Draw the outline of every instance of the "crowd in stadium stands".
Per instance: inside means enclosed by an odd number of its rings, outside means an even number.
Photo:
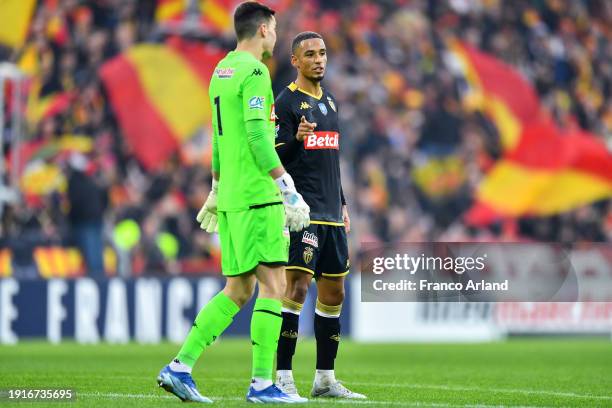
[[[459,94],[461,82],[445,65],[446,40],[457,37],[517,67],[535,86],[542,101],[562,128],[580,127],[600,136],[612,149],[612,5],[606,0],[579,1],[561,0],[518,1],[486,0],[447,0],[318,1],[297,1],[278,17],[278,41],[274,60],[269,63],[276,94],[296,76],[289,62],[291,38],[303,29],[323,33],[329,52],[328,70],[324,83],[339,100],[343,185],[352,219],[351,252],[356,257],[360,241],[403,241],[527,240],[572,242],[612,240],[612,208],[610,201],[598,202],[557,216],[498,221],[488,226],[471,226],[463,216],[473,203],[474,191],[484,172],[501,153],[496,129],[482,115],[467,109]],[[2,247],[12,249],[13,276],[35,276],[33,248],[37,246],[75,245],[80,249],[90,274],[101,277],[102,269],[136,274],[218,270],[219,238],[200,231],[194,217],[210,189],[210,166],[177,156],[157,172],[145,172],[134,158],[121,133],[97,72],[102,63],[137,43],[159,38],[154,19],[155,1],[70,1],[51,11],[42,6],[37,9],[28,42],[37,50],[41,71],[42,95],[68,91],[76,94],[67,110],[41,120],[29,136],[40,141],[70,133],[91,137],[95,147],[90,154],[72,155],[61,163],[69,185],[62,191],[5,207],[2,218]],[[64,29],[50,36],[47,22],[59,13]],[[113,256],[103,250],[103,246],[114,247]],[[219,42],[231,46],[230,35]]]

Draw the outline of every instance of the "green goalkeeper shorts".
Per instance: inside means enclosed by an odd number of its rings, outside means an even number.
[[[286,265],[288,259],[289,233],[285,226],[285,215],[282,203],[273,203],[243,211],[235,212],[218,212],[218,218],[219,234],[221,242],[221,253],[222,273],[226,276],[235,276],[251,271],[260,263],[267,264]]]

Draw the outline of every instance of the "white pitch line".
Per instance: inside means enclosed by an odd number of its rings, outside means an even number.
[[[421,402],[417,401],[410,402],[388,401],[368,401],[346,400],[331,400],[311,399],[308,403],[316,403],[323,404],[330,403],[360,405],[375,405],[411,407],[434,408],[526,408],[548,408],[543,406],[521,406],[513,405],[509,406],[497,405],[469,404],[462,404],[462,405],[442,403]],[[176,397],[166,395],[144,394],[100,393],[102,392],[88,393],[82,393],[76,392],[76,400],[80,397],[92,397],[114,399],[176,399]],[[207,396],[214,401],[245,401],[245,398],[231,397],[221,397]]]
[[[76,391],[76,401],[80,397],[97,397],[113,399],[168,399],[175,399],[177,398],[172,396],[166,395],[144,394],[134,394],[112,393],[104,393],[100,392],[86,393]]]
[[[459,386],[454,386],[434,384],[406,384],[371,382],[359,382],[349,381],[348,384],[353,385],[360,386],[402,388],[411,389],[435,389],[447,391],[466,392],[475,392],[479,391],[512,394],[535,395],[544,395],[558,397],[605,400],[606,401],[612,400],[612,396],[601,395],[581,394],[572,392],[568,392],[549,390],[521,389],[509,388],[490,388]],[[220,378],[208,378],[203,382],[213,382],[246,383],[245,380],[230,378]],[[114,378],[119,378],[134,379],[131,376],[111,376]],[[304,384],[311,384],[304,381],[297,381],[297,383]]]
[[[433,389],[437,389],[449,391],[484,391],[502,393],[514,393],[532,395],[545,395],[562,397],[575,398],[597,399],[606,400],[612,400],[612,396],[607,396],[583,394],[579,394],[571,392],[565,392],[542,390],[495,388],[487,388],[458,386],[437,385],[423,384],[397,384],[393,383],[389,384],[385,384],[365,382],[350,382],[352,385],[392,387],[396,388]]]
[[[459,392],[466,391],[479,391],[516,394],[537,395],[545,395],[572,398],[598,399],[603,400],[612,400],[612,396],[599,395],[581,394],[571,392],[567,392],[547,390],[519,389],[501,388],[488,388],[460,386],[453,386],[433,384],[403,384],[391,383],[369,382],[362,382],[348,381],[347,384],[359,386],[390,387],[397,388],[420,389],[436,389],[448,391],[455,391]],[[205,381],[212,382],[216,381],[221,382],[245,382],[242,380],[227,378],[210,378]],[[311,384],[303,381],[296,381],[299,383]]]

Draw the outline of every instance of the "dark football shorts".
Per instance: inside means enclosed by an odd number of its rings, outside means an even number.
[[[299,270],[312,274],[317,278],[321,276],[328,277],[340,277],[349,274],[349,259],[347,238],[346,231],[344,226],[331,225],[315,223],[311,223],[307,228],[299,232],[290,232],[289,260],[286,270]]]

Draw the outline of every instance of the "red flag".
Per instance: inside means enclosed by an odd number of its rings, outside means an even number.
[[[528,81],[521,76],[517,70],[492,56],[477,50],[463,43],[451,43],[450,48],[460,62],[467,81],[472,89],[465,101],[473,107],[483,111],[492,119],[499,131],[504,149],[511,149],[517,145],[524,126],[529,123],[539,120],[541,113],[540,102],[534,89]]]
[[[217,62],[222,58],[223,54],[219,49],[199,44],[184,43],[179,39],[174,39],[165,44],[141,44],[105,64],[100,71],[123,132],[138,159],[149,169],[157,168],[177,149],[181,142],[188,139],[210,119],[210,110],[208,94],[208,83]]]
[[[477,191],[477,204],[467,213],[467,221],[476,225],[486,224],[500,217],[514,217],[526,215],[544,216],[561,213],[603,199],[612,197],[612,155],[604,144],[596,136],[583,132],[575,132],[571,134],[562,134],[550,120],[537,123],[533,123],[526,127],[520,139],[519,145],[497,162],[481,183]]]

